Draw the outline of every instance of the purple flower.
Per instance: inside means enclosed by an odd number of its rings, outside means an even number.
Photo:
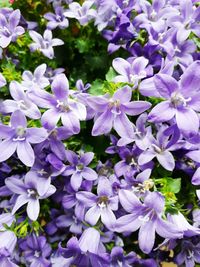
[[[48,79],[44,76],[45,72],[46,72],[47,66],[46,64],[40,64],[34,71],[34,73],[31,72],[26,70],[26,71],[23,72],[22,77],[22,86],[24,86],[28,92],[33,90],[33,91],[38,89],[42,89],[46,87],[50,84]]]
[[[106,95],[104,96],[94,96],[88,97],[88,105],[92,107],[96,112],[95,120],[94,125],[92,131],[92,135],[95,136],[109,133],[113,127],[121,137],[126,137],[131,138],[133,135],[133,126],[127,116],[128,115],[134,116],[138,115],[146,110],[150,108],[151,104],[145,101],[130,101],[132,96],[132,89],[128,86],[126,86],[121,89],[119,89],[115,92],[113,96]]]
[[[6,48],[11,42],[15,42],[18,36],[22,35],[25,31],[23,27],[19,26],[18,25],[20,20],[21,14],[19,10],[17,9],[10,13],[8,17],[7,17],[1,13],[0,16],[0,45],[2,48]]]
[[[149,146],[151,141],[150,141],[152,134],[151,126],[145,127],[145,124],[147,120],[147,113],[144,113],[140,115],[136,121],[136,125],[132,127],[134,127],[134,132],[132,138],[128,138],[124,137],[120,138],[118,142],[117,143],[118,146],[124,146],[130,143],[135,142],[136,146],[140,149],[142,150],[146,150]]]
[[[38,33],[35,31],[32,30],[28,32],[30,36],[33,40],[35,42],[31,44],[30,47],[31,52],[38,50],[42,52],[44,56],[48,57],[49,59],[53,59],[54,57],[54,52],[53,47],[63,45],[64,43],[63,41],[57,38],[52,39],[52,32],[49,30],[45,30],[43,36]]]
[[[95,225],[101,216],[101,220],[104,225],[109,229],[109,228],[113,228],[116,220],[116,218],[113,212],[114,209],[114,211],[118,209],[118,196],[113,196],[112,188],[110,183],[108,179],[105,177],[100,177],[99,182],[97,188],[97,196],[94,194],[90,192],[82,191],[77,193],[76,195],[77,199],[87,207],[90,209],[86,212],[85,217],[85,221],[91,224],[91,225]]]
[[[40,208],[39,200],[47,198],[51,195],[55,193],[56,189],[53,185],[50,184],[51,181],[49,177],[49,179],[39,177],[36,173],[32,172],[28,172],[25,176],[24,179],[18,179],[15,177],[10,177],[5,180],[5,183],[9,190],[18,195],[13,208],[12,210],[12,214],[13,214],[21,207],[25,204],[27,204],[27,213],[29,218],[34,221],[38,219]]]
[[[54,79],[52,83],[51,88],[54,94],[53,95],[43,90],[38,90],[29,94],[32,100],[39,106],[45,108],[50,108],[42,116],[42,124],[47,128],[54,128],[59,120],[60,118],[64,126],[68,128],[72,132],[77,134],[80,130],[80,124],[79,120],[86,120],[86,109],[84,105],[72,97],[69,93],[69,85],[68,80],[64,74],[58,74]]]
[[[40,110],[38,108],[31,100],[28,96],[24,91],[25,87],[24,89],[18,82],[14,81],[12,81],[9,88],[10,92],[11,95],[14,100],[6,100],[2,102],[1,111],[3,113],[12,113],[17,110],[20,110],[26,116],[33,119],[39,119],[41,116]]]
[[[28,266],[33,267],[40,266],[49,267],[51,266],[50,262],[48,259],[48,258],[51,254],[51,247],[47,242],[46,238],[43,236],[37,236],[34,234],[29,236],[24,240],[22,240],[19,244],[20,249],[23,251],[23,258],[25,259],[26,263],[31,264]]]
[[[134,88],[137,87],[139,81],[147,76],[148,70],[147,66],[148,64],[148,59],[147,59],[143,57],[139,57],[135,59],[132,58],[128,60],[126,60],[122,58],[115,58],[113,61],[113,68],[121,75],[116,76],[113,80],[116,82],[120,82],[129,83],[134,85]]]
[[[162,218],[165,203],[164,198],[160,193],[156,192],[149,192],[145,198],[143,203],[131,192],[127,190],[119,190],[119,199],[122,206],[126,211],[130,213],[119,218],[116,223],[116,231],[121,232],[133,232],[139,229],[139,235],[138,240],[140,249],[146,254],[150,253],[154,245],[155,241],[155,234],[156,232],[161,236],[165,238],[174,238],[174,239],[182,237],[182,232],[177,230],[176,226],[166,221]]]
[[[76,191],[80,188],[83,178],[89,181],[93,181],[97,179],[97,173],[93,170],[91,168],[87,167],[91,162],[94,156],[94,153],[90,152],[85,153],[80,155],[80,157],[75,153],[73,151],[67,150],[66,152],[66,156],[67,160],[70,164],[71,165],[67,165],[62,175],[71,176],[70,181],[72,188]]]
[[[11,114],[10,126],[4,125],[0,125],[0,137],[4,139],[0,144],[0,149],[2,152],[0,156],[0,162],[4,161],[11,157],[16,150],[17,156],[24,164],[28,166],[32,166],[34,162],[35,158],[34,152],[30,144],[35,144],[39,143],[43,141],[47,138],[47,133],[45,129],[41,128],[27,128],[27,122],[26,118],[23,113],[19,109]]]
[[[111,252],[111,262],[110,267],[118,267],[122,266],[125,267],[129,267],[133,266],[132,263],[134,263],[136,256],[137,255],[133,252],[128,253],[130,254],[124,255],[124,250],[120,247],[114,247]]]
[[[181,77],[180,81],[178,82],[172,77],[168,75],[164,74],[160,74],[155,76],[154,81],[157,89],[162,97],[167,100],[156,105],[152,110],[149,115],[149,120],[156,123],[161,122],[168,121],[175,117],[177,125],[180,130],[184,135],[184,136],[189,137],[197,134],[199,129],[199,120],[198,116],[196,112],[200,112],[199,105],[200,97],[199,90],[200,82],[199,73],[200,61],[196,61],[188,67]]]
[[[156,139],[152,136],[150,138],[150,144],[147,150],[143,151],[140,155],[138,159],[138,163],[141,165],[145,164],[149,162],[154,158],[156,157],[159,163],[167,170],[171,171],[174,169],[175,165],[175,161],[173,156],[170,151],[170,150],[174,150],[174,146],[173,146],[176,142],[177,140],[175,139],[171,141],[170,142],[169,137],[166,133],[166,128],[163,124],[159,130],[157,134]]]
[[[64,258],[71,258],[71,262],[69,263],[70,265],[85,266],[98,267],[102,266],[103,267],[107,267],[109,263],[109,259],[107,254],[104,252],[102,253],[100,249],[101,245],[99,232],[95,229],[93,228],[89,228],[84,231],[79,240],[75,237],[72,237],[67,243],[67,248],[63,248],[61,247],[60,246],[59,251]]]
[[[50,30],[52,30],[59,26],[60,29],[64,29],[67,28],[69,24],[68,19],[65,18],[63,13],[64,11],[63,7],[62,6],[58,6],[56,7],[55,8],[55,14],[50,12],[45,14],[44,17],[46,19],[50,22],[47,23],[47,28]]]
[[[69,9],[64,12],[64,15],[69,18],[74,18],[78,20],[81,25],[84,25],[88,23],[91,19],[95,18],[96,14],[96,11],[93,9],[91,9],[92,5],[93,5],[94,1],[87,0],[86,2],[85,0],[82,6],[79,3],[75,2],[69,4]]]
[[[180,14],[175,14],[169,17],[168,22],[168,23],[171,27],[175,27],[177,31],[176,36],[177,40],[180,42],[184,42],[189,36],[192,31],[195,34],[199,37],[200,37],[200,26],[198,22],[200,18],[200,7],[195,7],[191,0],[181,0],[179,6],[180,10]]]
[[[191,241],[187,240],[183,240],[182,244],[181,245],[182,248],[180,253],[175,257],[175,262],[180,266],[185,263],[185,266],[188,267],[195,267],[195,262],[198,263],[200,263],[200,243],[196,244],[193,244]]]

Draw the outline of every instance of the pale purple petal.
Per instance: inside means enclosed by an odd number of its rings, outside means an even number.
[[[85,217],[85,221],[91,224],[91,225],[95,225],[99,219],[100,217],[100,208],[96,205],[92,207],[86,212]]]
[[[174,158],[170,152],[168,151],[164,151],[160,153],[156,156],[159,163],[167,170],[171,171],[173,170],[175,166],[175,162]]]
[[[139,200],[134,193],[128,190],[119,190],[119,200],[121,204],[126,211],[130,213],[135,213],[133,214],[139,213],[139,211],[142,206],[141,202]]]
[[[107,110],[99,116],[95,121],[92,131],[92,135],[95,136],[105,134],[110,132],[112,128],[113,120],[113,114],[108,110]]]
[[[28,203],[29,199],[26,195],[22,195],[18,196],[12,210],[12,214],[15,214],[16,211],[25,204]]]
[[[96,172],[90,168],[86,167],[84,167],[84,168],[81,173],[82,173],[82,177],[86,179],[86,180],[93,181],[97,179],[98,177]]]
[[[57,98],[57,99],[61,99],[61,100],[68,97],[69,87],[69,85],[67,77],[63,74],[59,74],[58,76],[57,74],[53,81],[51,87],[51,88],[53,92]]]
[[[30,144],[25,140],[25,141],[18,142],[17,147],[17,155],[18,157],[25,165],[30,167],[33,166],[35,159],[35,157],[34,152]]]
[[[37,219],[39,215],[40,207],[39,200],[37,199],[30,199],[27,206],[27,214],[29,218],[33,221],[37,220]]]
[[[17,146],[17,142],[13,142],[12,140],[5,140],[0,143],[0,152],[1,150],[0,157],[0,162],[2,162],[6,160],[12,156],[16,150]]]
[[[35,144],[43,142],[47,137],[48,135],[47,131],[43,128],[36,128],[32,127],[34,128],[28,128],[27,131],[27,136],[26,138],[29,143],[31,143]]]
[[[155,86],[158,91],[162,97],[166,98],[168,99],[171,95],[173,92],[178,91],[179,87],[178,82],[172,77],[166,74],[157,74],[156,76],[155,74],[154,80]]]
[[[133,130],[133,126],[129,119],[128,118],[124,113],[120,113],[122,114],[117,115],[115,119],[114,118],[114,123],[113,127],[120,136],[123,137],[131,138],[132,137],[134,132]]]
[[[177,108],[176,115],[176,119],[177,125],[181,132],[187,137],[189,137],[198,133],[199,125],[199,119],[197,114],[191,109],[186,108],[179,110]]]
[[[153,248],[155,241],[155,231],[156,225],[154,220],[149,220],[149,221],[142,224],[139,231],[139,238],[138,236],[139,245],[140,249],[146,254],[149,254]]]
[[[70,181],[72,188],[76,191],[80,188],[82,181],[82,174],[80,172],[76,172],[72,174]]]

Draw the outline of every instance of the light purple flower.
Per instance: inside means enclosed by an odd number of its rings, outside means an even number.
[[[55,14],[50,12],[46,13],[44,16],[44,18],[48,20],[47,27],[48,29],[52,30],[58,27],[58,28],[63,29],[67,28],[69,24],[68,19],[65,18],[63,13],[64,11],[63,7],[62,6],[59,6],[55,7]]]
[[[0,45],[2,48],[6,48],[11,42],[15,42],[18,36],[22,35],[25,31],[23,27],[19,26],[18,26],[20,19],[21,15],[20,10],[17,9],[10,13],[8,17],[7,17],[1,13],[0,14]]]
[[[27,204],[27,208],[26,210],[29,218],[34,221],[38,219],[40,208],[39,200],[47,198],[51,195],[55,193],[56,189],[53,185],[50,184],[51,180],[50,179],[40,178],[36,173],[32,172],[28,172],[25,176],[24,179],[18,179],[14,177],[10,177],[5,180],[5,183],[9,190],[18,195],[12,210],[12,214],[15,214],[16,211],[25,204]]]
[[[11,95],[14,100],[8,100],[8,99],[2,102],[1,107],[0,109],[2,113],[12,113],[17,110],[21,110],[24,114],[26,116],[33,119],[39,119],[41,116],[40,110],[38,108],[31,100],[28,96],[24,91],[25,88],[17,82],[16,81],[12,81],[10,84],[9,88],[10,92]]]
[[[91,19],[95,18],[96,14],[96,12],[95,10],[91,8],[94,2],[94,1],[87,0],[86,2],[85,0],[82,6],[79,3],[75,2],[69,4],[69,9],[64,12],[64,15],[69,18],[73,18],[77,19],[80,23],[82,25],[84,25],[88,23]]]
[[[50,262],[47,258],[51,255],[51,246],[48,244],[46,239],[45,236],[38,236],[34,234],[29,236],[28,236],[20,242],[19,246],[20,248],[23,252],[23,256],[28,266],[32,267],[41,266],[48,267],[50,266]]]
[[[131,101],[132,93],[132,89],[128,86],[126,86],[121,89],[119,89],[115,92],[113,96],[108,95],[102,96],[92,96],[87,99],[88,104],[96,113],[94,125],[92,131],[92,135],[95,136],[109,133],[113,127],[116,131],[121,137],[126,137],[131,138],[134,134],[132,122],[128,119],[127,115],[135,116],[140,114],[146,110],[150,108],[151,104],[145,101]]]
[[[49,80],[44,76],[45,72],[46,72],[47,66],[46,64],[41,64],[35,69],[33,73],[31,71],[27,71],[27,70],[23,72],[22,77],[22,86],[24,86],[25,87],[27,91],[30,91],[38,89],[42,89],[46,87],[50,84]]]
[[[94,153],[90,152],[85,153],[80,155],[80,157],[75,153],[73,151],[67,150],[66,152],[66,156],[67,160],[70,164],[71,165],[67,165],[62,175],[71,176],[70,181],[72,188],[76,191],[80,188],[83,178],[89,181],[93,181],[97,179],[97,173],[92,169],[88,167],[87,167],[91,162],[94,156]]]
[[[39,106],[45,108],[50,108],[42,116],[42,124],[47,128],[54,128],[61,117],[62,124],[69,129],[72,133],[78,133],[80,130],[80,124],[79,120],[86,120],[86,106],[76,100],[73,96],[69,94],[69,85],[68,80],[64,74],[57,75],[52,83],[51,87],[53,95],[43,90],[38,90],[30,93],[31,99]]]
[[[0,155],[0,162],[4,161],[11,157],[16,150],[19,159],[27,166],[32,166],[35,159],[35,155],[33,150],[30,144],[35,144],[39,143],[43,141],[47,138],[47,131],[43,128],[27,128],[27,122],[26,118],[23,113],[19,109],[11,114],[10,126],[4,125],[0,125],[0,136],[3,140],[0,144],[0,151],[2,151]]]
[[[134,85],[134,88],[137,87],[139,81],[147,76],[148,69],[147,68],[148,63],[148,59],[147,59],[143,57],[139,57],[135,59],[129,59],[129,61],[122,58],[115,58],[113,61],[113,68],[121,75],[116,76],[113,80],[115,82],[120,82],[129,83]]]
[[[45,30],[43,36],[36,32],[36,31],[31,30],[29,33],[30,37],[33,39],[34,43],[30,44],[30,48],[31,52],[38,50],[42,52],[44,56],[48,57],[49,59],[53,59],[54,57],[54,52],[53,47],[63,45],[64,43],[61,39],[55,38],[53,40],[52,36],[52,32],[49,30]]]
[[[146,254],[150,253],[154,245],[155,241],[155,233],[157,232],[161,237],[168,238],[174,238],[174,239],[182,237],[182,231],[177,230],[176,226],[166,221],[162,217],[165,203],[164,198],[160,193],[156,192],[149,192],[145,198],[143,203],[131,192],[127,190],[119,190],[119,199],[121,204],[126,211],[131,214],[122,216],[117,220],[116,225],[116,231],[121,232],[133,232],[139,229],[139,235],[138,240],[140,249]]]
[[[156,75],[154,79],[155,85],[161,96],[166,100],[156,105],[152,110],[149,115],[149,120],[156,123],[161,122],[168,121],[175,117],[177,125],[180,130],[184,135],[184,136],[189,137],[197,134],[199,129],[199,118],[196,112],[200,111],[199,105],[200,101],[200,95],[199,91],[200,87],[200,76],[199,78],[200,61],[196,61],[188,67],[181,77],[180,81],[178,82],[172,77],[166,74],[162,74]]]
[[[172,26],[170,27],[175,27],[177,32],[176,37],[179,42],[184,42],[189,36],[192,31],[195,34],[199,37],[200,37],[200,26],[198,22],[199,22],[200,16],[200,7],[195,7],[191,0],[181,0],[179,6],[180,9],[179,14],[175,14],[169,17],[168,21],[168,25]]]
[[[101,218],[102,223],[109,229],[110,228],[114,229],[113,228],[116,220],[115,214],[112,212],[118,209],[118,196],[114,196],[113,194],[111,185],[109,181],[106,177],[100,177],[99,182],[97,188],[97,196],[91,192],[81,191],[76,194],[77,199],[87,207],[90,209],[86,212],[85,217],[85,221],[91,224],[91,225],[95,225],[101,216]]]
[[[152,135],[150,138],[150,144],[147,150],[143,151],[140,155],[138,159],[138,163],[141,165],[145,164],[149,162],[154,158],[156,157],[159,163],[167,170],[171,171],[174,169],[175,165],[175,161],[173,156],[171,152],[170,153],[171,149],[173,151],[176,147],[176,141],[178,140],[174,139],[170,140],[168,135],[166,135],[166,128],[163,124],[159,130],[155,139]]]
[[[188,267],[195,267],[195,262],[198,263],[200,263],[200,243],[194,244],[190,241],[188,240],[183,240],[181,246],[181,251],[175,258],[175,262],[180,266],[185,263],[185,266]]]

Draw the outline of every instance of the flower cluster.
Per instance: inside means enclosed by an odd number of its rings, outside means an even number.
[[[200,153],[200,41],[200,6],[197,0],[122,0],[89,0],[81,1],[65,0],[29,1],[22,3],[16,0],[0,8],[0,177],[0,266],[13,267],[21,266],[62,267],[119,267],[142,266],[153,267],[162,266],[163,262],[172,262],[178,266],[195,267],[200,261]]]

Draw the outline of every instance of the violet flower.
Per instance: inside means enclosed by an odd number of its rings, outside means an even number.
[[[147,150],[143,151],[140,155],[138,159],[138,163],[141,165],[145,164],[149,162],[154,158],[156,157],[158,161],[161,165],[163,167],[167,170],[171,171],[174,169],[175,165],[175,161],[173,156],[171,152],[170,153],[171,149],[173,151],[174,150],[174,146],[172,145],[176,145],[176,139],[172,139],[172,143],[169,139],[169,137],[170,136],[166,135],[166,127],[162,125],[157,134],[156,139],[152,136],[151,136],[150,140],[150,144]]]
[[[118,196],[114,196],[113,194],[111,185],[109,181],[106,177],[100,177],[99,182],[97,188],[97,196],[91,192],[81,191],[76,194],[77,199],[87,207],[90,209],[86,212],[85,217],[85,221],[91,224],[91,225],[95,225],[101,216],[101,220],[104,225],[109,229],[109,228],[113,228],[116,220],[116,218],[113,212],[114,209],[114,211],[118,209]]]
[[[135,142],[136,146],[140,149],[142,150],[146,150],[149,146],[151,141],[150,140],[152,135],[152,131],[151,126],[145,127],[145,123],[147,122],[147,113],[144,113],[140,115],[136,121],[136,124],[132,127],[134,127],[134,132],[132,138],[123,137],[119,139],[119,140],[117,143],[118,146],[124,146],[130,143]]]
[[[27,70],[23,72],[22,77],[23,81],[22,79],[21,85],[25,87],[27,91],[33,91],[37,89],[42,89],[46,87],[50,84],[48,79],[44,76],[45,72],[46,72],[47,66],[46,64],[41,64],[35,69],[33,73],[31,71],[27,71]]]
[[[95,136],[109,133],[113,127],[121,137],[127,137],[131,138],[133,135],[133,126],[127,116],[128,115],[134,116],[138,115],[146,110],[150,108],[151,104],[145,101],[130,101],[132,96],[132,89],[128,86],[126,86],[121,89],[119,89],[115,92],[113,96],[106,95],[104,96],[94,96],[88,97],[87,102],[88,100],[88,105],[92,107],[96,112],[95,120],[94,125],[92,131],[92,135]]]
[[[113,61],[113,68],[121,75],[119,75],[113,78],[114,82],[120,82],[129,83],[134,85],[134,88],[137,87],[139,81],[147,76],[148,72],[148,68],[147,67],[148,63],[148,59],[147,59],[143,57],[139,57],[135,59],[132,58],[128,60],[126,60],[122,58],[115,58]]]
[[[19,244],[20,249],[23,251],[23,259],[24,257],[26,263],[31,264],[28,266],[32,267],[39,266],[50,267],[51,265],[49,260],[48,259],[48,258],[51,254],[51,246],[48,244],[46,239],[45,236],[37,236],[34,234],[27,237],[23,240]]]
[[[40,110],[38,108],[31,100],[28,96],[24,91],[25,87],[24,89],[18,82],[14,81],[13,80],[10,84],[9,88],[10,92],[11,95],[14,100],[6,100],[2,102],[1,111],[3,113],[12,113],[17,110],[20,110],[26,116],[33,119],[39,119],[41,116]]]
[[[155,233],[157,232],[161,237],[168,238],[174,238],[174,239],[182,237],[182,231],[177,230],[176,226],[166,221],[162,217],[165,203],[164,198],[160,193],[156,192],[149,192],[145,198],[143,203],[131,192],[127,190],[119,190],[119,199],[121,204],[126,211],[130,213],[121,217],[117,220],[115,228],[117,232],[133,232],[139,229],[139,235],[138,240],[140,249],[146,254],[150,253],[154,245],[155,241]]]
[[[104,267],[108,266],[109,262],[109,260],[108,256],[105,252],[101,252],[100,246],[101,248],[100,236],[99,232],[95,229],[93,228],[89,228],[84,231],[79,240],[75,237],[72,237],[67,243],[67,248],[64,248],[60,247],[59,250],[60,254],[65,258],[71,258],[71,262],[69,264],[73,265],[82,266],[100,267]]]
[[[57,75],[52,83],[51,87],[53,95],[43,90],[39,90],[30,93],[31,99],[39,106],[45,108],[50,108],[42,116],[42,124],[47,128],[54,128],[59,120],[60,118],[64,126],[68,128],[72,132],[77,134],[80,130],[80,124],[79,120],[85,120],[86,116],[86,110],[85,105],[79,102],[75,99],[69,94],[69,85],[67,77],[63,74]]]
[[[91,8],[94,2],[93,0],[87,0],[86,2],[85,0],[82,6],[79,3],[75,2],[69,4],[69,9],[64,12],[64,15],[69,18],[74,18],[78,20],[81,25],[84,25],[88,23],[91,19],[95,18],[96,14],[96,12],[93,8],[92,10]]]
[[[124,255],[124,252],[122,248],[120,247],[114,247],[111,252],[111,260],[110,267],[121,267],[119,266],[127,267],[131,267],[135,260],[136,256],[137,255],[133,252],[131,252],[126,255]]]
[[[182,247],[181,251],[175,258],[175,262],[180,266],[185,263],[185,266],[188,267],[195,267],[196,264],[194,263],[200,263],[200,243],[196,244],[193,244],[191,241],[187,240],[183,240],[181,247]]]
[[[27,206],[26,210],[29,218],[33,221],[37,220],[37,219],[39,215],[40,207],[39,200],[47,198],[51,195],[55,193],[56,189],[53,185],[50,184],[50,179],[40,178],[32,172],[28,172],[25,176],[23,180],[11,176],[5,180],[5,183],[9,190],[18,195],[12,210],[12,214],[15,214],[16,211],[25,204],[27,204]]]
[[[50,30],[52,30],[58,27],[58,28],[63,29],[67,28],[69,25],[68,19],[66,19],[63,13],[64,13],[64,10],[62,6],[59,6],[55,7],[55,14],[50,12],[46,13],[44,16],[44,18],[48,20],[47,27]]]
[[[157,89],[162,97],[166,99],[166,100],[156,105],[152,110],[149,115],[149,120],[156,123],[161,122],[168,121],[175,117],[177,125],[180,130],[186,137],[190,137],[196,135],[199,129],[199,120],[198,116],[196,112],[200,112],[199,106],[200,96],[199,92],[200,80],[199,75],[200,61],[196,61],[188,67],[181,77],[180,81],[178,82],[172,77],[168,75],[164,74],[160,74],[155,76],[154,81]]]
[[[93,170],[91,168],[87,167],[91,162],[94,156],[94,153],[90,152],[85,153],[80,155],[80,157],[75,153],[73,151],[67,150],[66,152],[66,156],[67,160],[70,164],[71,165],[67,165],[62,175],[69,176],[71,176],[70,181],[72,188],[76,191],[80,188],[83,178],[89,181],[93,181],[97,179],[98,178],[97,173]]]
[[[26,118],[23,113],[19,109],[11,114],[10,126],[4,125],[0,125],[0,137],[4,139],[0,144],[0,149],[2,152],[0,156],[0,162],[4,161],[11,157],[16,150],[18,158],[27,166],[32,166],[34,162],[35,158],[34,152],[30,144],[35,144],[39,143],[43,141],[47,138],[47,131],[43,128],[27,128],[27,122]]]
[[[0,47],[5,48],[12,42],[15,42],[18,36],[22,35],[25,31],[23,27],[19,26],[18,26],[20,19],[21,15],[20,10],[17,9],[10,13],[8,17],[7,17],[1,13],[0,14]]]
[[[63,45],[64,43],[63,41],[57,38],[52,39],[52,32],[49,30],[45,30],[43,36],[36,32],[36,31],[31,30],[29,33],[30,37],[33,39],[34,43],[30,44],[30,48],[31,52],[33,52],[37,50],[41,51],[43,54],[45,56],[50,59],[53,59],[54,57],[54,52],[53,47]]]
[[[200,26],[198,22],[200,17],[200,7],[195,7],[191,0],[182,0],[179,5],[180,9],[180,13],[179,14],[175,14],[173,15],[168,18],[168,23],[171,27],[175,27],[177,31],[176,36],[177,40],[180,42],[184,42],[189,36],[191,32],[192,32],[199,37],[200,37]]]

